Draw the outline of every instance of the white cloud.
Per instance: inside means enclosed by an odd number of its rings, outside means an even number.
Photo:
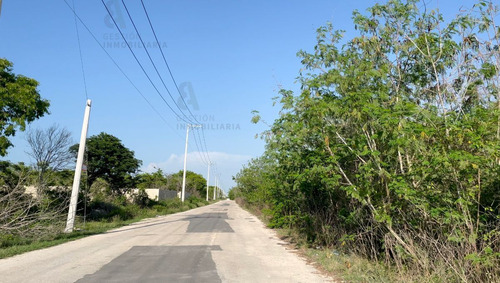
[[[211,162],[216,164],[211,166],[210,179],[210,184],[214,186],[214,178],[215,174],[220,174],[220,180],[221,186],[226,192],[236,184],[232,179],[232,176],[236,175],[245,164],[252,158],[251,156],[232,154],[221,152],[208,152]],[[184,155],[171,154],[169,158],[166,161],[152,162],[142,168],[142,171],[151,173],[159,169],[166,173],[175,173],[183,169],[184,161]],[[187,170],[195,172],[202,175],[207,179],[207,169],[206,160],[203,159],[204,153],[198,152],[189,152],[187,156]]]

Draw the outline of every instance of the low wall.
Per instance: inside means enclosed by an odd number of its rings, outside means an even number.
[[[181,193],[176,191],[153,188],[146,188],[145,191],[150,199],[159,201],[168,199],[181,198]],[[131,189],[132,193],[138,193],[139,189]],[[185,197],[187,199],[190,195],[187,191]]]

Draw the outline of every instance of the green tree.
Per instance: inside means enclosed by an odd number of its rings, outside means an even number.
[[[333,246],[376,259],[384,258],[397,264],[399,269],[431,274],[444,268],[451,271],[443,281],[496,281],[500,262],[500,249],[496,243],[500,240],[500,198],[498,194],[500,174],[500,112],[498,30],[494,20],[499,10],[490,1],[479,1],[471,12],[464,12],[446,24],[439,11],[419,11],[420,1],[391,0],[384,4],[376,4],[365,14],[355,11],[352,18],[359,35],[348,39],[330,24],[318,29],[317,43],[312,53],[299,52],[304,68],[299,80],[302,85],[299,95],[282,89],[279,102],[282,106],[279,117],[264,135],[267,143],[265,156],[276,165],[269,168],[257,166],[254,160],[236,178],[240,191],[250,203],[270,204],[271,225],[295,227],[311,242]],[[266,189],[254,176],[274,184]],[[264,191],[267,197],[259,199]]]
[[[161,189],[169,187],[168,186],[168,179],[161,169],[158,169],[156,172],[152,173],[142,173],[137,175],[135,179],[135,183],[136,183],[138,188],[142,189],[149,188],[157,188]]]
[[[262,156],[263,157],[252,159],[234,178],[238,185],[236,188],[231,189],[229,196],[236,196],[236,194],[243,194],[245,197],[245,201],[249,203],[249,205],[256,206],[259,208],[265,207],[271,203],[270,193],[273,192],[278,184],[275,182],[274,173],[276,169],[276,163],[268,157]]]
[[[124,146],[119,138],[103,132],[99,134],[91,137],[87,141],[86,145],[87,159],[86,163],[87,167],[87,172],[89,187],[97,178],[101,178],[109,183],[112,191],[121,195],[120,189],[128,188],[134,185],[132,175],[136,173],[142,162],[134,157],[134,152]],[[76,157],[79,145],[75,144],[70,149]]]
[[[234,200],[240,197],[241,193],[238,187],[234,187],[229,190],[228,197],[232,200]]]
[[[13,146],[8,137],[15,136],[17,128],[24,132],[27,124],[41,117],[48,112],[49,104],[48,100],[42,99],[37,89],[39,83],[35,80],[21,75],[17,75],[12,72],[13,64],[7,60],[0,58],[0,156],[5,156],[9,147]]]
[[[192,195],[199,197],[204,197],[206,194],[206,179],[201,175],[191,171],[187,170],[186,173],[186,192],[188,192]],[[172,190],[181,191],[182,187],[183,172],[181,169],[179,172],[172,174],[168,176],[169,181],[168,184],[168,189]]]

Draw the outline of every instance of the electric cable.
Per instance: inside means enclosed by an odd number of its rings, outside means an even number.
[[[183,111],[176,102],[161,75],[149,52],[135,23],[130,13],[128,8],[125,3],[124,0],[121,1],[130,20],[139,39],[155,71],[167,92],[169,96],[172,100],[174,104],[182,115],[191,123],[194,124],[193,120],[190,119]],[[187,109],[190,111],[188,107]],[[181,97],[182,99],[182,94]]]
[[[183,97],[178,86],[167,61],[164,53],[155,31],[148,13],[144,3],[143,0],[141,0],[141,3],[144,11],[148,20],[148,22],[155,38],[157,44],[158,44],[160,52],[169,72],[171,78],[179,94],[181,99],[186,107],[188,109],[189,113],[198,124],[202,124],[194,117],[196,116],[192,113]]]
[[[147,103],[150,107],[177,136],[181,139],[183,139],[167,121],[152,104],[133,82],[130,78],[109,53],[102,45],[97,38],[90,29],[85,23],[78,15],[74,9],[70,6],[67,0],[63,0],[79,21],[84,27],[94,40],[118,69],[127,80],[139,94]]]
[[[169,72],[171,78],[179,94],[181,99],[186,107],[188,109],[189,113],[198,124],[201,124],[196,118],[193,114],[189,108],[180,91],[167,60],[160,43],[154,28],[148,12],[143,1],[144,0],[140,0],[144,11],[148,20],[148,22],[155,38],[156,42],[158,46],[165,64],[166,65]],[[204,143],[205,148],[207,153],[207,157],[210,163],[210,159],[208,153],[208,148],[206,144],[206,140],[204,130],[202,124],[202,135]]]
[[[201,141],[199,136],[196,134],[196,130],[194,130],[193,133],[193,138],[195,142],[195,145],[198,150],[198,154],[200,158],[200,159],[205,165],[209,165],[208,164],[206,160],[204,155],[202,154],[204,153],[200,148],[198,140],[200,140],[200,144],[201,146]]]
[[[81,68],[83,79],[85,94],[86,100],[88,100],[88,93],[87,88],[86,77],[85,72],[83,59],[82,52],[80,37],[77,19],[76,16],[77,15],[74,15],[74,19],[76,32],[78,44],[79,54],[80,58]],[[75,0],[73,0],[72,5],[73,3],[73,9],[76,10],[75,5]]]
[[[77,37],[78,45],[80,60],[83,79],[85,94],[86,100],[88,100],[88,95],[86,78],[84,65],[82,51],[80,37],[77,18],[76,19],[76,14],[75,12],[74,16],[75,28]],[[83,200],[84,208],[83,223],[83,227],[85,230],[86,224],[87,208],[88,186],[88,178],[86,178],[85,186],[84,188],[85,192],[83,198],[85,199]],[[75,0],[72,1],[73,7],[73,11],[74,9],[76,13]],[[87,157],[87,149],[85,146],[85,157]]]
[[[181,120],[187,123],[189,123],[189,121],[185,119],[176,112],[166,100],[162,94],[160,92],[157,87],[153,82],[134,52],[130,46],[129,42],[126,39],[121,29],[116,22],[116,21],[109,9],[105,3],[104,0],[101,0],[101,2],[104,6],[108,14],[112,20],[115,26],[118,30],[122,38],[125,42],[127,46],[130,51],[146,77],[157,93],[172,112],[176,116]]]

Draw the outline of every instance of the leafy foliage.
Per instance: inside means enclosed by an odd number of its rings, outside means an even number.
[[[168,187],[169,180],[167,176],[166,176],[160,168],[156,172],[152,173],[142,173],[137,175],[135,179],[138,188],[142,189],[149,188],[158,188],[160,189]]]
[[[160,168],[156,172],[152,173],[143,173],[139,174],[134,178],[138,188],[142,189],[149,188],[155,188],[172,190],[178,192],[182,190],[182,184],[183,172],[181,169],[179,172],[171,174],[165,174]],[[206,179],[201,175],[194,172],[188,170],[186,173],[186,191],[192,195],[198,197],[204,198],[206,195]]]
[[[203,198],[206,194],[206,179],[201,175],[191,171],[187,170],[186,173],[186,186],[185,190],[194,196]],[[167,176],[168,182],[168,189],[177,191],[181,191],[182,187],[183,171],[181,170],[178,172]]]
[[[5,156],[9,147],[13,146],[8,137],[15,136],[17,128],[24,132],[27,124],[41,117],[48,112],[49,102],[41,97],[37,89],[39,83],[35,80],[21,75],[17,75],[12,72],[13,64],[7,60],[0,58],[0,156]]]
[[[131,174],[136,173],[142,162],[134,157],[134,152],[125,147],[118,138],[103,132],[98,135],[90,137],[87,141],[86,145],[87,151],[87,170],[89,187],[98,177],[108,182],[113,192],[120,194],[120,190],[129,187],[133,185]],[[76,157],[78,150],[78,144],[72,146],[70,149]]]
[[[500,93],[498,27],[493,24],[498,11],[489,1],[479,1],[472,12],[460,14],[446,25],[438,11],[418,11],[419,2],[392,0],[369,8],[366,16],[355,10],[353,20],[359,35],[347,41],[329,24],[318,29],[317,43],[313,53],[299,51],[304,71],[299,78],[303,88],[299,95],[282,89],[280,116],[264,135],[267,143],[265,156],[253,161],[237,175],[238,189],[247,201],[268,209],[272,227],[295,227],[313,243],[334,246],[375,259],[384,259],[395,264],[399,269],[431,274],[443,266],[450,271],[442,278],[455,281],[498,281],[500,226]]]

